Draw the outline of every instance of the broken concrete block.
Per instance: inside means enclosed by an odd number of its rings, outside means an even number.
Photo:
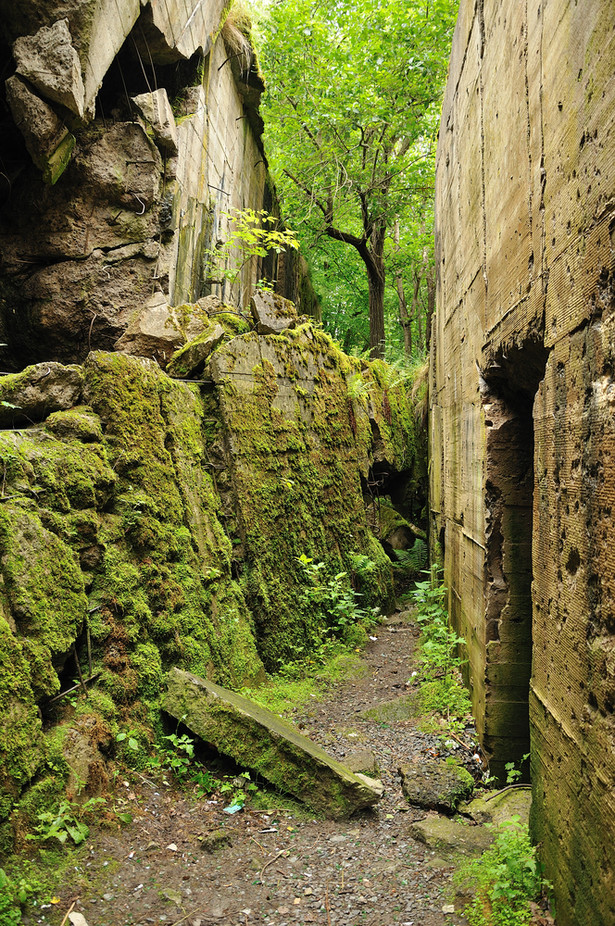
[[[79,57],[73,45],[67,19],[60,19],[49,27],[43,26],[35,34],[18,38],[13,45],[17,73],[26,78],[44,97],[65,107],[79,117],[84,116],[84,88]]]
[[[52,185],[57,181],[67,166],[75,144],[75,138],[50,106],[42,100],[17,76],[13,75],[5,82],[8,101],[15,123],[24,137],[26,147],[34,163],[43,173],[43,180]]]
[[[410,833],[413,838],[446,857],[455,854],[469,856],[478,855],[485,851],[494,840],[494,832],[482,826],[473,826],[444,817],[438,816],[432,816],[420,821],[413,823],[410,828]]]
[[[166,364],[174,353],[186,340],[175,312],[162,293],[155,293],[140,310],[136,311],[127,329],[114,345],[114,349],[138,356],[153,358],[161,364]]]
[[[141,94],[131,99],[144,119],[151,127],[155,143],[167,157],[172,157],[178,154],[178,141],[176,125],[172,109],[165,88],[160,88],[154,92]]]
[[[31,423],[43,420],[53,412],[70,409],[79,404],[83,383],[83,373],[80,366],[64,366],[55,362],[46,362],[27,368],[20,373],[8,375],[0,378],[0,428],[14,427],[16,423]]]
[[[188,378],[198,376],[203,370],[206,360],[225,337],[225,329],[219,324],[212,324],[203,334],[182,348],[174,354],[166,368],[168,375],[178,378]]]
[[[459,801],[471,795],[474,788],[474,780],[468,771],[456,765],[450,765],[444,762],[433,762],[425,760],[420,763],[403,765],[398,770],[402,780],[402,790],[408,801],[421,807],[453,812]]]
[[[272,292],[259,290],[252,296],[250,307],[259,334],[278,334],[290,327],[292,323],[297,322],[298,317],[294,303]]]
[[[481,824],[498,824],[517,816],[523,824],[529,825],[530,812],[532,797],[530,785],[506,790],[482,797],[475,798],[471,802],[459,804],[458,812]]]
[[[332,758],[289,723],[267,709],[244,697],[175,667],[168,675],[168,687],[162,702],[163,709],[208,743],[246,767],[257,772],[277,788],[299,798],[314,810],[334,819],[346,817],[358,810],[375,804],[382,795],[382,785],[366,777],[356,775]]]

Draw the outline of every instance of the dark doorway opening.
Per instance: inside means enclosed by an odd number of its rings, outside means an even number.
[[[505,782],[507,763],[514,762],[527,779],[530,764],[524,758],[529,752],[529,689],[532,659],[532,553],[534,485],[534,398],[545,373],[548,352],[541,339],[531,340],[497,351],[483,371],[483,402],[487,440],[486,501],[487,587],[485,617],[485,710],[483,746],[492,774]]]

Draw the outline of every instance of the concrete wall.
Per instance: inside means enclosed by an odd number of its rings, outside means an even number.
[[[207,250],[228,237],[230,212],[247,208],[276,210],[261,142],[262,123],[258,111],[262,80],[242,31],[225,22],[222,0],[115,1],[101,0],[35,1],[8,10],[0,23],[0,54],[9,61],[0,94],[0,370],[18,370],[28,363],[50,359],[81,362],[91,349],[117,349],[118,340],[149,321],[151,299],[177,306],[212,293],[243,308],[263,270],[260,260],[246,263],[234,281],[219,280],[208,264]],[[133,100],[160,92],[164,101],[161,126],[146,117]],[[65,34],[62,56],[47,30],[61,26]]]
[[[431,368],[431,499],[433,536],[442,543],[452,616],[468,643],[469,677],[483,747],[496,773],[526,752],[531,734],[534,830],[556,888],[558,924],[613,924],[615,908],[612,847],[615,842],[615,582],[612,544],[615,453],[614,403],[615,309],[615,21],[611,0],[578,3],[574,0],[461,0],[439,142],[437,174],[437,237],[438,299]]]

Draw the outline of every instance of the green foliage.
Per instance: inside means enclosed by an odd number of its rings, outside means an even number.
[[[508,785],[516,783],[523,775],[523,771],[517,767],[514,761],[512,761],[505,763],[506,777],[506,784]],[[529,758],[531,754],[527,753],[523,755],[521,762],[525,763]]]
[[[462,728],[464,719],[471,712],[471,704],[466,690],[461,681],[459,671],[463,661],[457,654],[459,647],[464,646],[464,640],[450,627],[445,602],[447,591],[445,586],[438,581],[438,570],[431,570],[429,578],[417,583],[411,595],[417,607],[415,619],[421,627],[420,656],[421,672],[420,693],[424,709],[438,714],[442,717],[449,729]]]
[[[517,816],[499,825],[494,843],[477,859],[465,863],[456,873],[455,880],[475,893],[475,897],[464,912],[470,926],[528,926],[531,920],[530,902],[538,897],[542,888],[548,886],[542,878],[535,848],[531,843],[528,829]]]
[[[174,733],[163,737],[163,744],[155,744],[154,749],[156,754],[152,761],[152,765],[171,771],[177,778],[181,780],[186,778],[193,764],[194,758],[194,739],[185,734]]]
[[[297,238],[292,231],[279,227],[281,221],[263,209],[257,210],[249,209],[240,210],[234,209],[227,213],[225,212],[220,215],[229,222],[230,230],[228,237],[217,246],[206,251],[209,262],[209,274],[212,278],[211,282],[219,282],[225,278],[233,283],[238,279],[244,266],[255,258],[265,258],[271,252],[281,254],[289,248],[297,250],[298,246]],[[262,282],[268,288],[267,280]],[[221,279],[213,279],[217,274]]]
[[[428,563],[429,554],[427,544],[422,538],[416,538],[412,547],[408,550],[395,550],[396,562],[394,565],[404,570],[418,573],[424,571]]]
[[[297,558],[304,571],[306,579],[305,595],[307,599],[315,608],[319,614],[326,633],[338,638],[347,639],[352,627],[357,625],[368,626],[376,621],[380,613],[378,608],[362,608],[359,604],[360,595],[350,585],[348,573],[344,571],[330,575],[324,562],[315,562],[303,553]],[[365,575],[369,569],[376,570],[376,565],[365,555],[353,554],[357,570]]]
[[[390,324],[380,322],[380,339],[392,335],[403,345],[398,313],[398,279],[406,289],[409,310],[416,310],[423,299],[428,275],[433,273],[432,209],[434,178],[434,158],[440,100],[446,76],[449,47],[457,10],[457,0],[436,0],[428,4],[389,0],[374,0],[358,5],[348,0],[287,0],[270,6],[260,25],[260,57],[268,89],[264,101],[267,149],[288,220],[299,230],[302,245],[310,259],[315,283],[322,296],[325,324],[346,348],[374,346],[374,329],[366,325],[368,305],[372,316],[386,277],[392,284],[388,294]],[[409,321],[417,329],[417,317]]]
[[[9,877],[4,870],[0,867],[0,923],[4,926],[19,926],[22,921],[21,908],[33,894],[39,890],[39,885],[36,879],[20,877],[18,879]]]
[[[84,821],[85,816],[93,813],[99,809],[100,804],[105,802],[105,798],[91,798],[82,804],[66,800],[62,800],[56,809],[42,811],[37,814],[38,823],[34,829],[34,833],[28,834],[25,838],[43,843],[55,839],[63,845],[70,839],[75,845],[80,845],[89,836],[89,827]]]

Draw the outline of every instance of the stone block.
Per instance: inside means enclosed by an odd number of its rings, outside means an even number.
[[[178,136],[173,113],[165,88],[161,88],[150,93],[144,93],[131,98],[141,115],[151,127],[153,133],[154,141],[165,156],[172,157],[178,154]]]
[[[409,803],[428,809],[437,809],[452,813],[461,799],[468,797],[473,791],[474,781],[469,772],[459,766],[425,759],[419,763],[402,765],[398,770],[402,781],[402,790]]]
[[[491,831],[482,826],[473,826],[441,816],[430,816],[423,820],[413,823],[410,828],[410,833],[414,839],[446,857],[453,855],[477,856],[483,853],[493,841],[494,835]]]
[[[8,102],[15,122],[23,136],[28,151],[35,165],[42,171],[44,182],[54,185],[66,168],[75,145],[75,139],[53,109],[33,92],[24,81],[14,75],[5,82]]]
[[[250,307],[259,334],[278,334],[291,326],[293,322],[297,321],[297,315],[294,303],[274,293],[263,291],[258,291],[252,296]]]
[[[13,47],[17,73],[26,78],[45,98],[63,106],[79,117],[84,116],[84,88],[79,57],[73,45],[67,19],[60,19],[50,26],[43,26],[35,34],[21,37],[14,42]]]
[[[43,420],[53,412],[70,409],[78,404],[83,385],[83,373],[79,366],[66,366],[53,362],[48,362],[29,367],[20,373],[10,375],[0,378],[0,428],[10,428],[23,422],[32,423]]]
[[[347,817],[359,810],[377,803],[383,792],[381,784],[362,775],[356,775],[299,732],[295,727],[272,712],[242,696],[174,667],[168,675],[168,686],[162,704],[164,710],[222,753],[261,775],[278,789],[296,796],[314,810],[334,819]]]

